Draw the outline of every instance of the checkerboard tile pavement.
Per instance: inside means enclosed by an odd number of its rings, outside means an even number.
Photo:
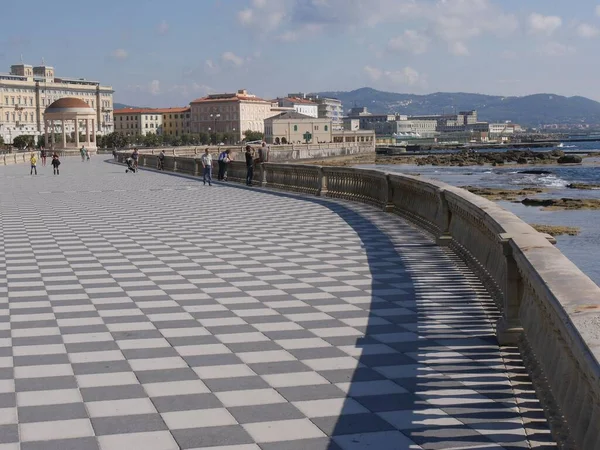
[[[506,369],[524,371],[517,355],[508,362],[492,339],[495,316],[490,299],[467,269],[403,220],[364,205],[221,185],[206,188],[190,178],[145,172],[127,176],[120,167],[96,159],[89,164],[66,159],[57,178],[42,167],[38,176],[30,177],[22,166],[0,167],[0,450],[174,449],[279,450],[502,448],[553,448],[546,425],[529,383],[512,384]]]

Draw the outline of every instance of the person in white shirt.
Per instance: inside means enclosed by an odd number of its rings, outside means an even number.
[[[205,186],[207,181],[208,181],[209,186],[212,186],[212,156],[209,152],[209,149],[207,148],[201,158],[201,162],[203,167],[203,181]]]

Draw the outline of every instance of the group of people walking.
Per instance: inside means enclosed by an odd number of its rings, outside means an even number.
[[[30,175],[37,174],[37,167],[38,157],[35,151],[31,151],[30,158]],[[54,175],[59,175],[59,167],[61,163],[58,155],[55,151],[52,156],[51,164],[53,167],[53,171]],[[47,158],[47,153],[44,147],[40,147],[40,157],[42,161],[42,166],[46,166]]]

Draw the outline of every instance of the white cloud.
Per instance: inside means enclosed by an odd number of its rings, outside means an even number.
[[[190,83],[191,84],[174,85],[169,88],[167,92],[173,92],[178,94],[183,97],[198,96],[204,96],[215,91],[209,86],[194,82]]]
[[[113,51],[111,54],[112,57],[117,60],[124,60],[128,58],[128,52],[124,49],[120,48]]]
[[[259,32],[276,30],[281,25],[284,20],[288,6],[289,1],[271,0],[252,0],[252,7],[240,10],[237,14],[238,21],[244,26]]]
[[[160,89],[160,82],[157,80],[152,80],[149,84],[148,88],[148,92],[152,95],[156,95],[160,94],[161,90]]]
[[[254,19],[254,13],[252,9],[246,9],[239,11],[237,15],[239,22],[243,25],[251,25]]]
[[[244,59],[241,57],[232,52],[228,51],[229,52],[225,52],[221,55],[221,59],[225,62],[229,63],[237,67],[241,67],[244,63]]]
[[[413,86],[418,84],[422,84],[422,78],[418,71],[410,67],[406,67],[400,70],[396,71],[383,70],[378,68],[367,65],[363,69],[365,73],[371,81],[377,82],[378,81],[384,81],[389,84],[396,85],[406,85]]]
[[[532,13],[529,17],[528,21],[531,33],[536,34],[540,34],[551,35],[562,26],[562,19],[558,16],[545,16],[541,14],[536,13]]]
[[[164,35],[168,33],[169,29],[169,24],[165,21],[163,20],[157,27],[157,31],[160,35]]]
[[[600,30],[596,27],[592,25],[587,24],[583,23],[585,24],[580,24],[577,28],[577,32],[580,37],[585,38],[592,38],[596,37],[600,34]]]
[[[548,56],[554,56],[552,57],[560,56],[564,56],[575,52],[575,48],[558,42],[548,42],[541,46],[540,51],[544,54]]]
[[[459,41],[449,42],[449,52],[457,56],[467,56],[470,54],[469,50],[465,44],[463,42]]]
[[[364,67],[364,71],[371,80],[376,81],[380,79],[382,75],[382,71],[381,70],[367,65],[367,66]]]
[[[430,40],[427,36],[415,30],[405,30],[403,34],[389,40],[387,46],[388,50],[395,52],[410,52],[417,55],[427,52],[429,46]]]

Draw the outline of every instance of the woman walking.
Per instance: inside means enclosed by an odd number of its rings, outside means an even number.
[[[59,157],[57,153],[54,153],[52,157],[51,166],[52,164],[53,168],[54,175],[59,175],[59,167],[61,163],[60,162]]]
[[[37,156],[35,152],[32,152],[30,158],[31,167],[30,171],[30,175],[32,175],[35,170],[35,175],[37,175]]]
[[[41,146],[40,151],[40,155],[42,162],[42,166],[44,166],[45,168],[46,164],[47,154],[45,149],[44,146]]]

